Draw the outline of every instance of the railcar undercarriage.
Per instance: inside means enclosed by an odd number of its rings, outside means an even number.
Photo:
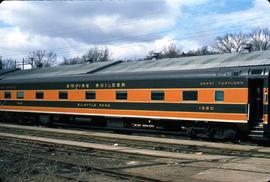
[[[91,117],[71,115],[47,115],[35,113],[27,113],[5,112],[0,112],[1,122],[13,123],[42,126],[53,127],[59,125],[69,125],[81,127],[87,127],[94,128],[107,129],[120,132],[126,132],[124,133],[135,131],[147,132],[152,131],[156,133],[162,133],[166,132],[175,134],[179,133],[193,138],[198,138],[220,140],[228,140],[236,142],[236,141],[247,140],[249,139],[250,130],[248,124],[236,123],[204,122],[206,121],[189,121],[167,120],[153,120],[138,118],[119,118],[97,117]],[[265,140],[270,138],[262,138]]]

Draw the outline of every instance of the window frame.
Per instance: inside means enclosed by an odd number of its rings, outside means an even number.
[[[224,102],[224,96],[225,96],[224,90],[216,90],[215,93],[215,99],[214,97],[215,101],[216,102]],[[223,99],[221,100],[217,100],[217,95],[218,91],[220,94],[222,91],[223,94],[223,98],[222,96]]]
[[[197,102],[199,97],[197,96],[199,95],[198,90],[185,90],[183,91],[182,92],[182,100],[186,102],[192,102],[196,101]],[[196,98],[194,99],[185,99],[185,93],[196,93]]]
[[[151,100],[154,101],[164,101],[165,99],[165,91],[153,90],[151,92]],[[162,94],[162,99],[156,98],[154,98],[154,94]]]
[[[68,91],[59,91],[58,94],[58,99],[63,100],[67,100],[68,98]],[[65,98],[61,98],[61,94],[66,94],[66,97]]]
[[[85,99],[88,100],[95,100],[96,98],[96,91],[85,91]],[[94,98],[88,98],[87,95],[90,94],[94,94]]]
[[[17,92],[16,93],[16,98],[19,99],[24,99],[24,92],[23,91],[19,91]],[[19,94],[22,94],[22,96],[19,96]]]
[[[4,99],[11,99],[12,97],[12,92],[10,91],[4,91]],[[8,93],[10,97],[6,97],[6,96]]]
[[[128,100],[128,91],[116,91],[115,96],[116,100]],[[119,97],[119,94],[125,94],[126,95],[125,98],[123,98]]]

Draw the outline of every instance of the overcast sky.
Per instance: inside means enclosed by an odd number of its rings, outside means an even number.
[[[215,37],[230,32],[236,32],[241,31],[248,32],[256,27],[270,27],[270,3],[265,0],[150,0],[95,0],[93,1],[58,1],[22,2],[24,1],[10,2],[7,1],[0,4],[0,55],[4,58],[14,58],[19,59],[28,55],[29,52],[38,49],[52,50],[57,53],[58,58],[83,55],[91,46],[98,45],[105,45],[111,50],[113,59],[141,58],[145,56],[148,51],[153,50],[160,50],[163,46],[174,42],[185,51],[195,49],[206,44],[211,45]]]

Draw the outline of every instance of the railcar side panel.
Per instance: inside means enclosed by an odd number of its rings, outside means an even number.
[[[159,119],[193,120],[204,121],[214,121],[243,123],[247,123],[249,118],[248,113],[248,83],[246,78],[202,78],[200,79],[182,79],[148,80],[139,80],[80,82],[75,83],[71,82],[61,83],[38,83],[32,84],[28,83],[24,84],[0,84],[1,94],[1,103],[0,110],[5,111],[12,111],[50,113],[82,115],[92,115],[124,117],[152,118]],[[197,96],[196,100],[183,100],[183,91],[197,91]],[[160,91],[164,92],[164,99],[160,100],[151,100],[151,91]],[[117,100],[115,95],[116,91],[127,91],[128,95],[127,100]],[[97,97],[93,100],[85,100],[85,91],[95,91]],[[215,101],[215,93],[220,90],[223,94],[223,100],[219,101]],[[68,94],[68,99],[59,99],[58,95],[60,91],[66,91]],[[44,99],[38,99],[35,98],[37,90],[44,92]],[[18,99],[16,97],[17,92],[24,92],[24,99]],[[11,92],[11,99],[4,98],[4,92]]]

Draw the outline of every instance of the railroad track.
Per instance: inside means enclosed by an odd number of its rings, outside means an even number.
[[[159,181],[159,180],[146,177],[134,174],[131,174],[112,169],[108,169],[100,167],[96,167],[95,165],[84,165],[80,163],[75,163],[68,161],[51,158],[51,156],[45,155],[44,157],[44,150],[46,154],[47,152],[45,151],[56,152],[59,150],[63,152],[72,153],[78,156],[82,155],[85,156],[90,154],[93,158],[99,157],[103,158],[107,156],[109,158],[112,154],[111,152],[115,153],[119,153],[133,156],[130,158],[135,158],[139,155],[143,156],[146,155],[143,159],[150,157],[150,158],[154,156],[159,157],[171,157],[171,154],[163,152],[162,154],[156,153],[149,153],[149,151],[141,150],[134,151],[132,148],[111,146],[98,144],[91,145],[91,144],[86,145],[86,141],[82,142],[59,139],[59,138],[63,138],[67,139],[67,137],[71,138],[73,135],[65,133],[65,135],[55,135],[57,134],[55,130],[45,133],[44,128],[40,128],[10,125],[4,125],[0,134],[1,141],[1,145],[0,149],[2,154],[4,152],[8,153],[12,153],[16,155],[25,155],[26,151],[24,150],[31,148],[31,150],[36,152],[31,153],[31,160],[43,160],[47,163],[56,163],[62,166],[61,169],[74,168],[74,167],[78,168],[85,173],[89,172],[97,174],[102,174],[117,179],[117,181],[121,180],[144,181]],[[55,176],[69,180],[89,181],[88,180],[77,178],[79,177],[74,177],[57,173]],[[180,156],[175,156],[175,158],[183,158],[183,155],[185,158],[197,160],[205,160],[200,156],[190,156],[184,154]],[[215,157],[208,156],[207,160],[214,160],[219,159],[224,157]],[[154,165],[167,165],[167,163],[154,163]],[[5,133],[3,133],[3,128],[9,128],[9,130],[5,130]],[[97,150],[99,154],[101,150],[103,154],[97,155]],[[41,129],[42,131],[37,132],[36,128],[37,129]],[[44,136],[48,136],[51,138],[45,138]],[[93,150],[96,152],[92,155]],[[34,131],[30,132],[32,128]],[[121,158],[119,155],[117,158]],[[147,166],[149,164],[143,164]]]
[[[105,176],[108,181],[125,181],[129,180],[134,181],[161,181],[154,177],[150,177],[125,171],[130,168],[136,168],[148,166],[162,166],[166,167],[169,159],[180,160],[182,165],[190,165],[195,162],[203,162],[218,163],[221,161],[232,161],[241,158],[252,157],[269,158],[270,154],[270,149],[266,147],[237,145],[196,141],[178,140],[162,138],[126,135],[107,133],[101,133],[85,131],[78,131],[62,129],[58,129],[34,127],[28,126],[0,124],[1,154],[8,153],[13,153],[14,155],[23,156],[30,151],[32,160],[45,161],[48,163],[56,163],[62,170],[79,169],[80,173],[83,172],[86,176],[90,174]],[[82,177],[64,174],[61,171],[54,174],[57,178],[61,178],[65,180],[82,181],[89,181],[89,177]],[[137,161],[140,163],[134,166],[127,163]],[[77,161],[81,156],[90,160],[81,160]],[[99,161],[103,161],[104,166],[99,166]],[[85,163],[87,161],[90,163]]]
[[[55,163],[61,170],[65,170],[74,174],[74,170],[69,169],[75,169],[79,170],[78,174],[74,176],[68,174],[64,172],[58,171],[53,171],[56,173],[52,174],[58,178],[62,178],[66,180],[71,180],[85,182],[92,181],[92,179],[88,177],[78,177],[79,173],[89,173],[97,175],[103,175],[109,177],[110,181],[112,179],[116,181],[144,181],[157,182],[161,180],[159,180],[137,175],[119,171],[117,170],[98,167],[92,164],[82,164],[80,160],[76,162],[55,157],[53,157],[59,153],[69,153],[69,155],[80,156],[85,156],[97,158],[101,158],[108,157],[110,160],[110,153],[106,154],[102,153],[98,154],[90,150],[83,150],[76,148],[56,145],[48,143],[28,141],[10,137],[8,138],[4,138],[0,137],[2,139],[0,149],[1,155],[8,154],[10,155],[11,153],[22,157],[26,155],[31,155],[31,161],[28,162],[33,164],[35,160],[46,162],[46,166],[49,163]],[[31,149],[31,153],[29,153],[28,149]],[[53,156],[49,154],[53,153]]]
[[[43,137],[47,137],[59,139],[68,139],[74,141],[102,144],[112,146],[112,145],[116,146],[153,150],[168,152],[191,154],[201,153],[206,154],[237,156],[250,157],[255,157],[270,158],[270,150],[268,147],[258,146],[251,146],[235,144],[227,144],[210,142],[200,141],[173,139],[139,136],[119,134],[105,133],[94,132],[86,131],[81,131],[62,129],[44,128],[27,126],[15,125],[0,124],[0,132],[16,134],[25,134],[33,136]]]

